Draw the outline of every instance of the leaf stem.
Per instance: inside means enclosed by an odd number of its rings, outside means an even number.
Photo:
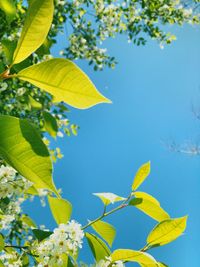
[[[121,204],[115,208],[111,209],[110,211],[106,212],[106,206],[105,204],[103,214],[92,221],[89,221],[89,223],[82,227],[82,230],[84,230],[100,220],[120,210],[128,206],[128,203],[127,203],[131,197],[132,195],[132,191],[127,198],[121,203],[123,204]]]

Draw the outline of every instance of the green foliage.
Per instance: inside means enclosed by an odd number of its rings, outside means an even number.
[[[106,222],[100,220],[98,221],[93,224],[92,223],[92,228],[108,243],[111,247],[114,240],[116,235],[116,231],[114,227],[110,224]]]
[[[48,199],[51,210],[52,213],[55,220],[58,225],[64,223],[62,224],[66,224],[69,220],[71,216],[72,210],[72,206],[70,202],[66,200],[58,198],[54,198],[49,196]]]
[[[49,236],[53,233],[49,231],[45,231],[38,229],[33,229],[32,231],[34,235],[37,239],[39,242],[40,242],[49,237]]]
[[[160,204],[155,198],[148,194],[143,192],[137,192],[133,193],[134,197],[136,197],[130,200],[129,205],[130,205],[134,206],[142,211],[147,214],[147,215],[160,222],[169,218],[169,216],[160,206]]]
[[[94,257],[97,262],[106,257],[110,256],[111,252],[105,243],[99,238],[93,234],[87,233],[85,233],[85,235],[87,239],[89,245],[91,249],[91,251]]]
[[[163,221],[157,225],[156,226],[149,235],[147,239],[147,245],[148,247],[157,246],[161,246],[171,242],[178,238],[181,234],[182,235],[185,230],[187,221],[187,216],[179,218],[165,220]]]
[[[67,60],[63,59],[51,59],[51,60],[32,66],[19,72],[17,76],[22,80],[28,81],[38,87],[43,89],[54,96],[54,101],[57,102],[63,101],[72,106],[77,108],[84,109],[100,103],[109,103],[110,101],[100,94],[87,76],[73,63]]]
[[[36,0],[31,2],[27,12],[26,17],[20,38],[18,42],[17,47],[14,53],[13,60],[12,64],[16,64],[19,63],[25,59],[41,46],[44,42],[49,31],[52,22],[53,16],[54,7],[53,4],[53,0],[49,0],[41,1]]]
[[[47,132],[53,137],[56,137],[57,135],[58,129],[58,125],[56,120],[55,117],[52,116],[51,113],[45,111],[43,112],[44,122],[44,127]]]
[[[0,9],[1,9],[5,12],[7,21],[10,23],[12,22],[16,15],[16,8],[13,0],[3,0],[5,1],[1,1],[0,4]]]
[[[0,116],[0,123],[1,127],[0,138],[0,155],[12,166],[22,175],[32,182],[36,188],[44,188],[48,189],[52,191],[56,194],[58,194],[52,180],[52,165],[49,154],[48,150],[42,141],[40,136],[37,130],[29,123],[25,120],[21,120],[13,117],[7,116]]]
[[[2,251],[3,250],[5,245],[4,240],[4,238],[2,234],[0,234],[0,251]]]
[[[112,193],[94,193],[103,202],[103,213],[95,219],[82,226],[74,220],[70,220],[72,210],[72,206],[70,202],[60,197],[52,179],[53,161],[63,156],[59,147],[52,148],[49,140],[44,137],[47,132],[52,137],[62,137],[64,133],[77,135],[78,126],[69,122],[67,115],[68,109],[63,102],[80,109],[88,108],[100,103],[111,103],[97,89],[85,73],[76,65],[68,59],[60,58],[52,58],[50,51],[56,40],[58,33],[63,32],[64,22],[70,23],[72,27],[72,32],[69,36],[69,45],[60,54],[70,59],[85,59],[94,65],[95,70],[104,68],[105,66],[114,67],[116,60],[112,57],[108,56],[105,50],[99,47],[101,42],[110,37],[126,33],[129,41],[137,45],[145,44],[149,36],[158,41],[161,45],[171,43],[176,37],[164,32],[158,24],[168,24],[199,23],[199,16],[192,14],[191,10],[180,6],[176,1],[168,0],[167,3],[158,0],[148,1],[123,1],[118,4],[114,1],[90,1],[86,0],[80,1],[44,0],[28,0],[28,7],[20,0],[6,0],[0,2],[0,118],[0,226],[4,235],[0,234],[0,266],[29,266],[72,267],[78,266],[78,256],[84,235],[87,240],[95,261],[95,266],[107,266],[114,267],[123,266],[127,262],[135,262],[142,266],[167,266],[155,260],[151,255],[146,253],[149,249],[169,243],[179,237],[185,230],[187,217],[172,219],[155,198],[145,192],[135,192],[150,174],[150,162],[146,163],[140,167],[136,174],[128,196],[122,197]],[[116,235],[116,231],[113,225],[102,219],[129,206],[133,206],[159,222],[150,233],[147,239],[147,244],[139,250],[121,249],[111,251],[107,244],[111,247]],[[43,206],[46,195],[53,216],[58,226],[53,231],[39,229],[35,223],[28,215],[23,213],[21,203],[33,197],[40,197]],[[84,231],[90,227],[100,236]],[[89,19],[90,12],[94,13],[95,19]]]
[[[138,188],[144,181],[148,176],[150,173],[150,162],[148,162],[144,164],[140,167],[135,176],[134,179],[132,186],[132,190],[134,190],[134,191],[138,189]]]
[[[146,253],[139,251],[130,250],[126,249],[117,249],[119,250],[115,250],[111,255],[111,258],[113,262],[120,261],[132,262],[136,262],[140,264],[144,264],[148,266],[156,267],[158,266],[156,260],[150,255]]]
[[[106,206],[112,203],[112,204],[117,202],[121,202],[121,201],[125,200],[125,198],[117,195],[113,193],[109,193],[105,192],[107,193],[94,193],[92,194],[100,198],[104,205]]]

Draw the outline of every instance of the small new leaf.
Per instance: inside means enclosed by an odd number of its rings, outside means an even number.
[[[43,112],[44,123],[44,127],[47,132],[53,137],[56,137],[57,135],[58,127],[56,119],[51,115],[52,114],[46,111]]]
[[[104,193],[94,193],[92,194],[100,198],[101,200],[106,206],[110,204],[110,203],[115,204],[113,203],[125,200],[125,198],[117,195],[113,193],[106,192]]]
[[[137,190],[137,189],[144,181],[148,176],[150,173],[150,162],[146,162],[148,163],[143,164],[138,170],[134,178],[133,184],[132,185],[132,189],[133,191]]]
[[[72,106],[81,109],[85,109],[100,103],[110,103],[110,101],[101,94],[100,94],[86,74],[77,66],[72,62],[68,60],[59,58],[55,58],[29,67],[21,71],[17,75],[19,79],[24,80],[31,83],[36,86],[46,91],[54,96],[54,102],[58,102],[63,101]]]
[[[179,237],[181,235],[182,235],[186,228],[187,220],[187,216],[183,217],[174,219],[169,219],[162,222],[155,226],[156,227],[152,230],[147,239],[147,246],[150,247],[157,246],[161,246],[169,243],[173,241]]]
[[[92,223],[92,228],[108,243],[110,247],[111,247],[116,235],[116,231],[114,227],[110,224],[106,222],[102,221],[98,221],[93,224]]]
[[[48,199],[51,211],[53,216],[55,220],[58,225],[62,223],[66,224],[69,220],[71,216],[72,210],[72,206],[70,202],[64,199],[49,197],[48,198]]]

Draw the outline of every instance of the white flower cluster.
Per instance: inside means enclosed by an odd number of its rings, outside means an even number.
[[[0,259],[3,265],[3,266],[8,267],[22,267],[23,265],[23,263],[18,254],[14,252],[10,252],[12,253],[3,253],[0,255]]]
[[[2,213],[0,222],[0,226],[2,230],[6,230],[10,228],[11,224],[11,222],[15,220],[16,216],[21,212],[21,205],[24,201],[23,194],[32,184],[24,178],[19,175],[17,175],[17,172],[11,167],[2,165],[0,168],[0,209],[1,213]],[[8,203],[6,202],[5,198],[8,198]]]
[[[73,220],[65,224],[60,224],[58,228],[54,229],[54,231],[52,235],[50,235],[49,239],[44,241],[45,242],[40,243],[36,249],[36,251],[40,263],[39,263],[38,267],[53,266],[54,266],[56,262],[58,264],[62,264],[62,255],[64,254],[71,255],[75,256],[78,252],[78,248],[82,248],[82,240],[84,236],[84,233],[81,228],[81,225]]]
[[[17,176],[17,172],[11,167],[2,165],[0,168],[0,199],[2,198],[9,197],[9,198],[14,195],[20,195],[32,185],[32,183],[28,181],[23,177],[19,176]]]
[[[106,258],[105,260],[101,260],[97,263],[96,263],[95,267],[109,267],[107,266],[112,267],[123,267],[125,266],[122,261],[117,261],[111,264],[111,259],[110,257],[106,257]]]

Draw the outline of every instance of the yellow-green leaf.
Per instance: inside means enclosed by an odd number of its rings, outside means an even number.
[[[43,1],[39,0],[35,0],[30,3],[26,16],[25,22],[22,31],[17,47],[14,53],[13,60],[13,64],[17,64],[25,59],[41,46],[44,42],[45,40],[51,25],[53,17],[53,13],[54,9],[53,0],[47,0]]]
[[[39,188],[45,188],[50,190],[57,194],[57,191],[52,180],[52,165],[47,147],[44,144],[38,132],[28,121],[20,119],[14,117],[1,115],[0,118],[0,154],[5,160],[9,164],[14,168],[23,176],[27,179],[34,183],[34,187]]]
[[[18,76],[21,80],[25,80],[42,89],[53,95],[55,102],[63,101],[72,106],[78,108],[83,109],[88,108],[97,104],[102,103],[110,103],[110,101],[98,92],[94,85],[85,73],[77,66],[72,62],[68,60],[59,58],[55,58],[32,66],[25,69],[19,72]]]
[[[109,205],[110,203],[115,204],[113,203],[125,200],[125,198],[117,195],[113,193],[106,192],[102,193],[94,193],[92,194],[100,198],[101,200],[104,204],[105,205]]]
[[[6,57],[7,64],[10,64],[12,60],[14,51],[15,51],[17,43],[15,42],[17,41],[11,40],[13,41],[6,39],[1,41],[3,51]]]
[[[94,257],[97,262],[101,260],[101,259],[105,259],[105,257],[108,257],[111,253],[111,252],[105,243],[99,238],[93,234],[87,233],[85,233],[85,235],[87,239],[89,245],[91,249],[92,253]]]
[[[54,218],[57,224],[61,224],[62,223],[66,224],[69,220],[71,216],[72,210],[72,206],[70,202],[64,199],[49,197],[48,198],[48,199],[51,211]]]
[[[119,250],[115,250],[111,255],[112,262],[121,261],[132,262],[136,262],[140,264],[144,264],[148,266],[154,267],[158,267],[158,265],[156,261],[151,255],[144,252],[132,250],[126,249],[117,249]]]
[[[58,127],[57,122],[55,118],[55,117],[52,116],[51,113],[50,113],[46,111],[43,112],[44,123],[44,127],[47,132],[53,137],[56,137],[57,135]]]
[[[110,224],[106,222],[102,221],[98,221],[93,224],[92,223],[92,228],[107,242],[111,247],[112,245],[112,244],[114,240],[116,235],[116,231],[114,227]]]
[[[148,163],[143,164],[138,170],[134,178],[134,180],[132,186],[132,190],[134,190],[135,191],[144,181],[148,176],[150,173],[150,162],[146,162]]]
[[[42,104],[34,99],[34,98],[29,95],[28,98],[30,104],[32,108],[37,109],[41,109],[42,108]]]
[[[157,225],[156,226],[149,235],[147,239],[147,245],[148,247],[157,246],[161,246],[171,242],[176,239],[181,235],[182,235],[186,228],[187,218],[187,216],[179,218],[166,220],[162,222]]]
[[[16,8],[13,0],[1,0],[0,3],[0,9],[1,9],[5,12],[7,20],[9,23],[12,22],[13,18],[14,19],[16,15]]]
[[[0,234],[0,250],[1,252],[4,248],[5,243],[4,245],[4,239],[2,234]]]
[[[166,211],[161,208],[160,204],[155,198],[148,194],[143,192],[135,192],[132,194],[136,197],[129,202],[129,205],[132,205],[139,209],[157,221],[159,221],[159,222],[170,218],[170,217]]]
[[[21,218],[24,223],[28,225],[28,226],[33,228],[37,228],[37,226],[35,222],[28,216],[24,214],[23,214]]]

